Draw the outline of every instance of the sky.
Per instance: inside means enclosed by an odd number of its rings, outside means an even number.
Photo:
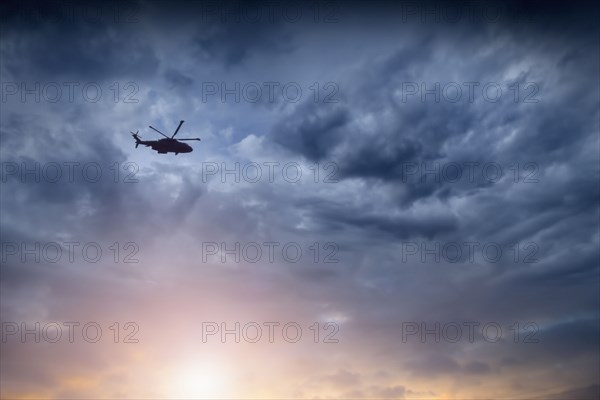
[[[1,162],[0,397],[5,398],[149,398],[556,399],[596,399],[600,391],[599,201],[600,195],[600,39],[598,6],[584,2],[511,1],[507,2],[343,2],[318,0],[306,2],[50,2],[8,1],[0,5],[0,156]],[[170,137],[184,120],[176,138],[194,138],[191,154],[161,154],[135,142],[130,133],[138,132],[144,142],[163,138],[150,125]]]

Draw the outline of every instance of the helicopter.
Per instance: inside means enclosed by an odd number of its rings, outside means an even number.
[[[202,139],[194,138],[174,139],[178,132],[184,122],[182,119],[173,135],[169,137],[161,132],[157,129],[151,126],[148,126],[161,135],[165,137],[164,139],[147,141],[141,140],[141,136],[139,135],[139,131],[134,132],[130,132],[136,141],[136,148],[141,144],[149,147],[161,154],[165,154],[171,152],[177,155],[180,153],[189,153],[193,151],[193,148],[189,145],[180,141],[198,140],[199,141]]]

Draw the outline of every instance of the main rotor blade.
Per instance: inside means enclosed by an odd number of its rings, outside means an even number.
[[[202,139],[198,138],[185,138],[181,139],[176,139],[179,141],[185,141],[194,140],[199,141]]]
[[[157,132],[166,138],[170,138],[155,128],[151,126],[149,126],[149,127]]]
[[[181,126],[184,122],[185,121],[181,120],[175,132],[171,138],[174,138],[176,134],[177,134]]]

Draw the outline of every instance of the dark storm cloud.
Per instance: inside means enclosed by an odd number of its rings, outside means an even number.
[[[432,238],[438,234],[454,230],[457,224],[454,218],[450,216],[446,217],[433,217],[425,218],[399,217],[395,218],[388,215],[377,215],[376,211],[371,214],[366,210],[354,210],[346,208],[341,208],[333,206],[330,210],[323,209],[316,211],[315,218],[323,223],[333,226],[338,225],[353,227],[357,227],[361,229],[370,231],[374,234],[390,235],[395,238],[402,239],[419,237]]]
[[[92,3],[73,4],[60,2],[44,4],[35,2],[28,4],[31,8],[5,12],[2,34],[6,43],[11,42],[11,46],[2,46],[5,72],[14,79],[41,80],[55,81],[60,79],[97,81],[119,78],[138,78],[153,75],[158,67],[158,61],[152,47],[144,43],[139,32],[140,26],[139,22],[131,23],[115,22],[114,18],[115,12],[126,8],[126,4],[106,3],[102,6]],[[48,13],[43,12],[44,8],[50,8]],[[115,31],[124,36],[116,36]]]
[[[483,42],[479,32],[489,35],[488,27],[470,26],[470,36],[465,38],[460,47],[452,46],[455,34],[447,35],[448,27],[435,26],[424,41],[415,40],[381,61],[369,62],[345,80],[344,106],[303,104],[275,125],[271,134],[274,141],[309,159],[335,161],[341,166],[341,177],[360,177],[384,180],[405,186],[401,201],[407,205],[418,199],[433,196],[441,198],[455,197],[478,186],[491,184],[479,180],[478,185],[448,184],[444,182],[406,182],[405,165],[426,163],[430,168],[433,163],[500,162],[504,164],[534,162],[540,165],[575,156],[592,131],[597,130],[595,95],[586,79],[597,67],[596,55],[584,50],[594,45],[591,37],[572,39],[570,45],[580,48],[578,61],[571,46],[563,46],[565,38],[555,38],[560,44],[547,44],[541,52],[534,49],[544,37],[541,31],[547,28],[544,15],[539,15],[539,21],[523,25],[513,34],[502,29],[504,24],[489,24],[499,32],[498,36],[514,39],[527,32],[530,37],[521,47],[513,46],[493,55],[475,56],[466,53]],[[574,61],[570,66],[552,65],[545,75],[521,74],[518,79],[504,82],[507,86],[534,80],[540,92],[541,101],[535,104],[515,103],[505,97],[498,104],[480,99],[471,104],[463,98],[458,104],[445,100],[434,102],[432,96],[422,102],[419,95],[410,102],[400,102],[402,84],[408,82],[425,83],[429,89],[438,82],[442,85],[459,79],[444,79],[448,74],[443,69],[447,61],[441,55],[447,47],[453,49],[448,58],[463,57],[470,60],[460,70],[461,82],[475,81],[481,84],[498,81],[510,65],[526,55],[528,47],[553,64],[557,57]],[[590,201],[596,198],[596,187],[588,182],[589,189],[579,193]],[[506,145],[499,146],[506,136],[516,128],[520,133]],[[564,18],[560,29],[571,31],[570,27],[580,21]],[[367,114],[373,121],[363,128],[357,128],[358,123]],[[485,134],[493,128],[498,134]],[[581,74],[575,71],[583,69],[587,73]],[[577,14],[570,8],[568,15]],[[564,111],[556,114],[556,108]]]
[[[168,69],[165,73],[165,79],[174,87],[188,87],[192,85],[194,81],[191,77],[187,76],[179,71],[175,69]]]
[[[319,107],[309,102],[301,106],[274,126],[272,136],[277,143],[312,160],[326,160],[339,162],[342,177],[368,177],[404,183],[406,165],[425,162],[430,168],[433,163],[502,161],[515,162],[537,161],[539,154],[548,155],[547,162],[554,158],[554,152],[561,159],[573,151],[578,151],[596,125],[589,116],[598,112],[594,108],[594,95],[585,79],[572,80],[576,73],[572,68],[555,70],[552,79],[558,79],[554,87],[543,81],[538,83],[540,92],[556,92],[551,96],[544,96],[540,103],[532,104],[517,103],[504,99],[497,104],[480,99],[472,104],[462,101],[458,104],[443,100],[436,103],[431,95],[426,101],[420,101],[420,96],[408,102],[400,102],[396,92],[407,82],[426,83],[429,89],[438,82],[444,85],[443,75],[428,75],[406,74],[407,65],[412,65],[414,70],[420,70],[419,66],[436,65],[444,61],[413,57],[405,53],[438,54],[438,49],[446,47],[445,39],[440,38],[423,47],[416,43],[410,51],[405,49],[378,65],[368,65],[348,80],[360,86],[361,90],[351,90],[345,99],[347,103],[356,104],[356,108],[333,106]],[[475,58],[466,69],[472,71],[471,78],[463,71],[464,81],[492,82],[503,73],[504,65],[488,66],[488,60]],[[413,185],[408,201],[430,195],[445,184]],[[371,111],[374,122],[366,127],[358,130],[355,124],[365,111]],[[514,129],[523,132],[502,151],[499,147],[500,142]],[[588,57],[581,59],[578,67],[592,72],[597,63],[596,59]],[[493,126],[503,135],[484,135]],[[382,74],[369,74],[372,69],[379,70]],[[475,137],[465,141],[470,131]],[[527,78],[522,76],[519,80],[522,85]],[[556,108],[561,108],[565,112],[555,113]],[[574,102],[582,106],[571,107]]]
[[[465,53],[482,41],[476,35],[466,38],[460,47],[451,47],[454,40],[440,35],[430,35],[422,42],[416,41],[381,61],[369,62],[344,81],[353,82],[344,97],[343,105],[325,105],[317,115],[312,104],[301,105],[275,125],[271,133],[273,140],[288,149],[311,160],[334,161],[340,166],[341,177],[372,179],[384,182],[383,186],[371,186],[382,192],[383,187],[397,193],[399,204],[408,209],[418,201],[438,198],[444,202],[466,196],[474,213],[464,213],[457,222],[452,214],[438,219],[418,217],[414,223],[384,214],[378,219],[369,207],[359,209],[338,202],[331,208],[313,204],[315,221],[326,222],[330,230],[353,226],[372,235],[386,231],[403,240],[421,236],[429,238],[439,237],[458,242],[470,239],[478,241],[492,240],[504,243],[534,239],[542,247],[539,268],[517,271],[512,263],[496,264],[495,272],[513,276],[506,284],[495,286],[501,294],[505,288],[515,296],[510,303],[490,302],[492,315],[508,315],[514,312],[514,305],[523,302],[540,311],[544,307],[542,297],[533,306],[527,293],[569,292],[557,286],[566,284],[590,288],[585,282],[598,282],[598,251],[592,243],[597,226],[598,177],[597,154],[587,146],[598,147],[592,132],[598,132],[598,98],[588,79],[598,67],[593,37],[570,38],[556,37],[557,43],[547,43],[543,31],[548,29],[543,18],[540,23],[518,28],[513,35],[501,29],[497,36],[517,39],[524,29],[531,38],[499,54],[479,58]],[[535,80],[539,86],[541,102],[533,104],[516,103],[511,101],[462,103],[419,101],[401,103],[396,92],[403,82],[427,82],[429,88],[437,81],[444,83],[443,65],[447,60],[437,57],[450,47],[455,51],[447,57],[463,57],[469,61],[460,71],[463,81],[496,81],[510,65],[532,51],[549,62],[550,68],[543,74],[528,72],[508,81],[508,85]],[[504,164],[534,162],[539,168],[540,182],[506,196],[505,188],[479,179],[473,183],[462,183],[405,181],[403,166],[409,163],[479,162],[484,163],[491,161]],[[571,300],[584,308],[593,309],[597,296],[589,292]],[[476,291],[456,303],[469,309],[469,298],[496,297]],[[590,245],[576,253],[558,250],[582,242]],[[573,20],[560,20],[571,36]],[[504,145],[508,133],[516,129],[521,133]],[[329,121],[340,121],[333,129],[321,129]],[[359,122],[365,113],[371,118],[368,126]],[[541,52],[532,49],[541,41],[546,43]],[[574,230],[575,237],[569,238],[568,229]],[[485,215],[486,224],[481,223],[481,215]],[[439,71],[430,67],[439,64]],[[523,285],[523,291],[514,292]]]
[[[287,148],[297,151],[311,160],[318,161],[327,157],[346,133],[344,129],[350,120],[350,113],[347,108],[339,107],[334,107],[323,109],[313,102],[307,102],[293,115],[282,120],[274,127],[274,140]]]
[[[224,23],[216,20],[210,24],[201,27],[193,39],[196,46],[194,50],[200,62],[221,63],[228,68],[242,65],[251,56],[259,55],[264,57],[293,51],[292,35],[282,30],[280,26],[267,23],[259,24],[245,21],[239,22],[232,21]],[[225,9],[223,13],[229,13]]]

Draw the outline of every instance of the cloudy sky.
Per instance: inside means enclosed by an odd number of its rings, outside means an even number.
[[[1,328],[0,395],[4,398],[277,398],[518,399],[597,398],[599,390],[599,97],[600,83],[598,6],[577,2],[355,3],[322,1],[253,3],[136,1],[130,3],[2,2],[0,35],[1,109]],[[195,138],[192,154],[162,154],[135,144],[130,132],[138,131],[144,141],[161,139],[149,124],[170,136],[184,119],[178,138]]]

